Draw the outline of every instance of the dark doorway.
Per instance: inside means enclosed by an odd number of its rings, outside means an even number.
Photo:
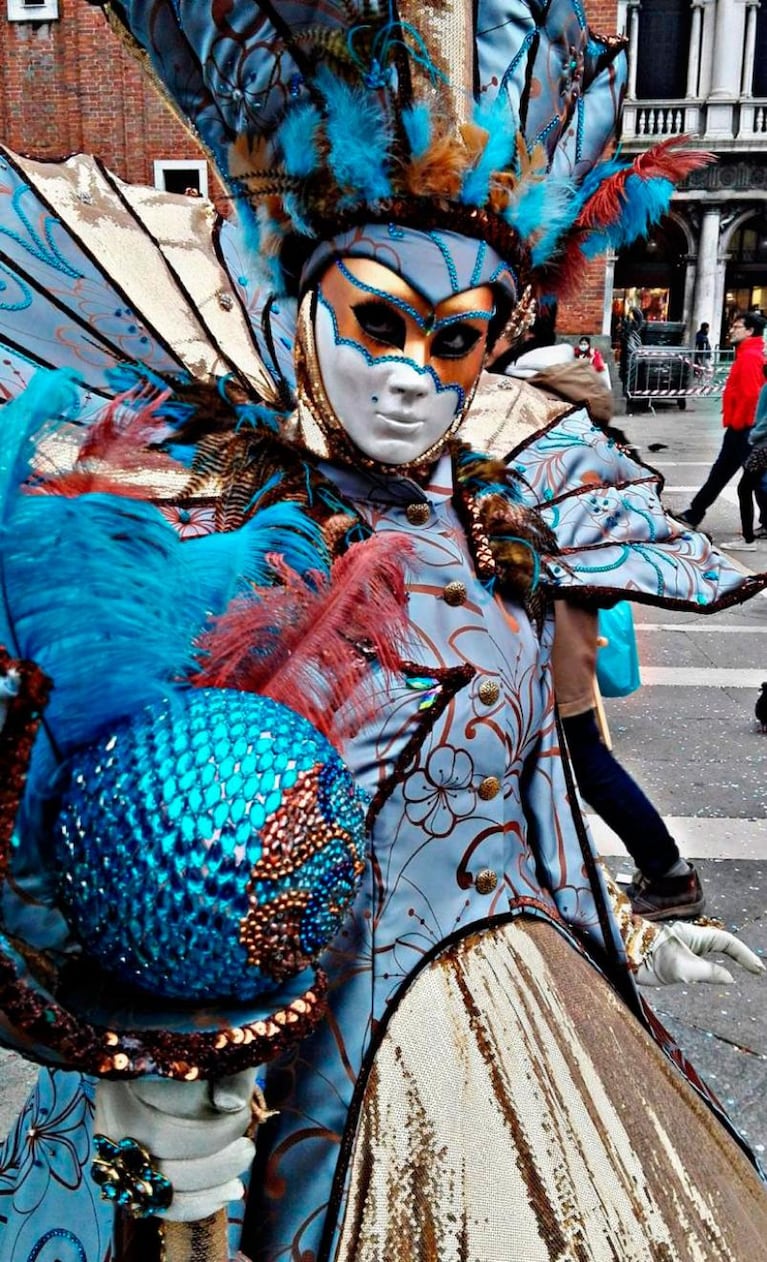
[[[620,252],[616,260],[614,278],[613,308],[616,316],[620,305],[620,315],[626,315],[632,307],[638,308],[647,321],[675,322],[683,320],[685,275],[686,271],[687,239],[681,227],[671,218],[665,217],[649,237]]]

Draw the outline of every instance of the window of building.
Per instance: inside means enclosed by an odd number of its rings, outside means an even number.
[[[678,100],[685,97],[686,91],[692,12],[690,0],[642,0],[639,16],[639,37],[637,53],[637,98],[647,100]]]
[[[767,262],[767,223],[763,217],[749,220],[735,231],[730,239],[729,252],[730,260],[746,264]]]
[[[50,21],[59,18],[59,7],[58,0],[8,0],[7,13],[9,21]]]
[[[767,8],[761,4],[757,10],[756,23],[756,35],[752,92],[755,97],[767,97]]]
[[[153,162],[154,182],[155,187],[174,193],[204,196],[208,197],[208,177],[207,164],[204,160],[182,159],[180,160],[157,160]]]

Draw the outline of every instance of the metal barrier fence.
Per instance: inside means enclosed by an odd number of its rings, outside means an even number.
[[[624,379],[624,390],[628,401],[644,401],[652,406],[653,402],[676,401],[683,407],[683,401],[689,398],[716,398],[721,396],[734,356],[734,350],[716,348],[711,351],[699,351],[685,347],[665,347],[641,346],[629,350]]]

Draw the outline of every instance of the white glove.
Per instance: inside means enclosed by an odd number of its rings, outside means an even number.
[[[732,984],[735,980],[727,968],[704,957],[713,953],[724,954],[753,974],[765,972],[765,965],[750,949],[731,933],[716,928],[679,921],[659,928],[657,936],[636,974],[638,984],[646,986],[666,985],[678,982],[704,982],[720,984]]]
[[[240,1175],[250,1167],[254,1153],[254,1143],[244,1136],[251,1124],[251,1101],[256,1071],[251,1069],[213,1082],[188,1082],[151,1078],[125,1082],[101,1081],[97,1084],[94,1129],[116,1142],[127,1137],[135,1139],[149,1152],[158,1169],[174,1185],[171,1206],[159,1215],[172,1221],[189,1222],[208,1217],[244,1194]]]

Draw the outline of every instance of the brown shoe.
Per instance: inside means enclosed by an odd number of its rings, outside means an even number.
[[[634,913],[652,921],[667,919],[689,919],[700,915],[705,907],[705,896],[696,870],[692,866],[688,872],[679,876],[652,878],[637,874],[636,878],[624,891],[631,901]]]

